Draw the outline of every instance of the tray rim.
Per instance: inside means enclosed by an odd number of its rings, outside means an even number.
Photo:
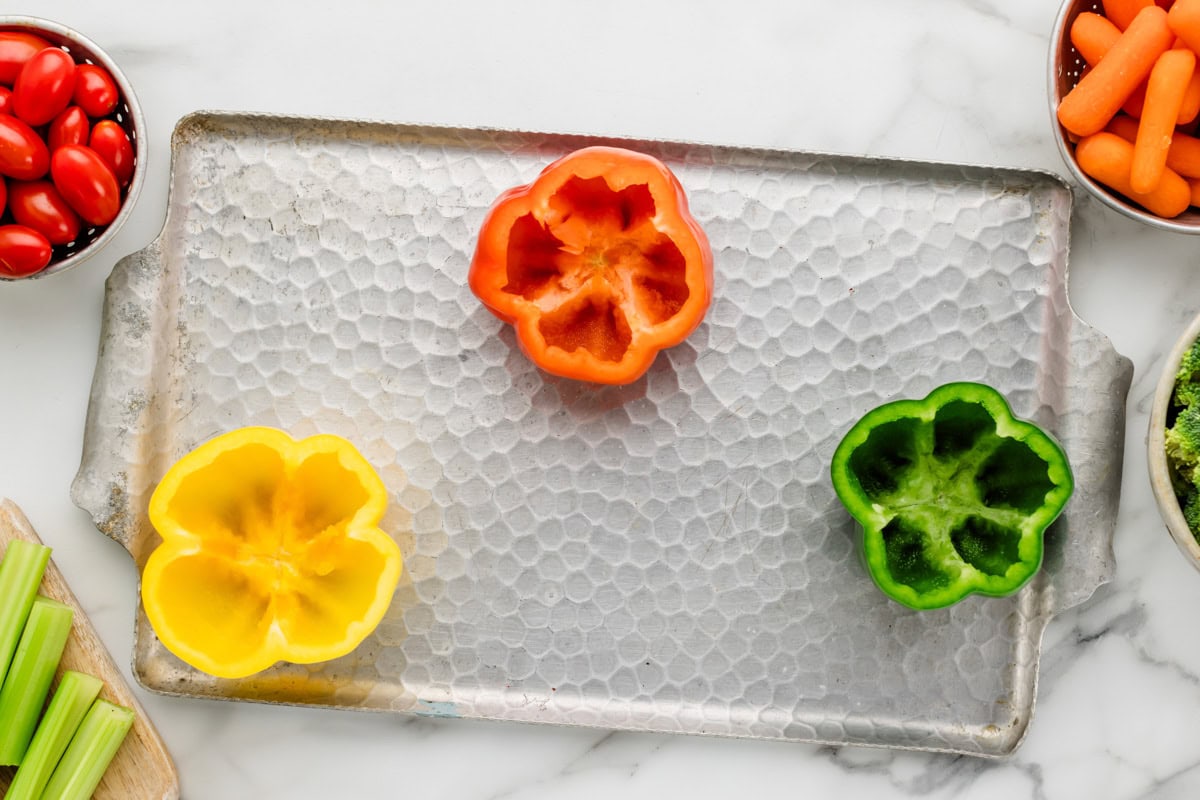
[[[499,127],[478,127],[383,120],[238,111],[197,110],[180,117],[172,131],[168,199],[162,227],[150,243],[118,261],[109,282],[132,260],[140,258],[161,263],[174,207],[171,195],[175,192],[178,149],[186,144],[184,137],[194,126],[260,120],[274,124],[299,123],[351,126],[355,129],[391,130],[418,140],[421,133],[451,136],[459,134],[545,138],[566,143],[576,140],[580,144],[650,145],[663,148],[701,148],[720,154],[783,158],[807,157],[853,163],[926,167],[957,172],[966,178],[981,173],[1027,179],[1034,188],[1045,185],[1056,191],[1065,191],[1061,295],[1071,326],[1064,338],[1068,344],[1081,336],[1092,340],[1114,358],[1114,385],[1123,385],[1126,396],[1132,377],[1133,362],[1118,352],[1107,335],[1080,318],[1071,304],[1069,290],[1070,220],[1074,211],[1074,189],[1062,176],[1045,169],[827,152],[787,148],[725,144],[694,140],[677,140],[566,132],[551,132]],[[682,730],[669,733],[776,741],[879,747],[890,749],[956,753],[986,758],[1004,758],[1016,751],[1026,735],[1035,708],[1042,640],[1046,625],[1055,615],[1086,601],[1111,578],[1113,530],[1104,537],[1110,563],[1106,573],[1098,576],[1090,591],[1068,603],[1033,612],[1030,618],[1034,628],[1028,642],[1034,654],[1029,712],[1013,726],[996,753],[943,747],[862,741],[840,741],[739,733]],[[321,708],[325,707],[383,713],[407,713],[421,716],[458,717],[439,710],[437,701],[419,701],[432,707],[407,710],[227,695],[214,696],[162,689],[146,682],[137,664],[135,643],[135,679],[146,689],[161,695]],[[516,721],[565,726],[646,732],[661,732],[634,725],[590,724],[567,721],[522,719],[473,713],[466,718],[508,722]],[[133,556],[128,543],[100,525],[100,516],[77,496],[77,488],[84,480],[84,464],[72,484],[72,499],[90,514],[102,532],[119,542]],[[85,440],[84,463],[88,448]]]

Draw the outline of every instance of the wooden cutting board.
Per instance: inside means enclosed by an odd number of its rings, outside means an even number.
[[[94,794],[95,800],[177,800],[180,795],[179,779],[175,766],[158,733],[131,690],[59,571],[52,558],[42,582],[41,593],[73,607],[75,611],[71,635],[65,649],[58,673],[68,668],[93,675],[105,681],[101,696],[136,712],[135,723]],[[41,543],[37,534],[17,505],[9,500],[0,498],[0,556],[11,540],[20,539]],[[15,770],[11,767],[0,767],[0,798],[6,793]]]

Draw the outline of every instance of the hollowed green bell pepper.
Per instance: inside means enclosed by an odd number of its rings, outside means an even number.
[[[862,551],[867,568],[880,590],[901,604],[920,611],[948,606],[973,593],[1002,597],[1018,591],[1036,573],[1043,559],[1043,532],[1058,516],[1075,488],[1068,459],[1059,445],[1036,425],[1015,418],[1003,396],[990,387],[975,383],[952,383],[937,388],[922,400],[898,400],[871,410],[850,429],[834,453],[831,470],[833,486],[841,502],[862,527]]]

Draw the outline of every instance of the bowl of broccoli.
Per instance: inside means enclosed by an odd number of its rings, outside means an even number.
[[[1151,483],[1161,515],[1177,545],[1196,569],[1200,570],[1200,443],[1200,316],[1198,316],[1167,357],[1155,394],[1148,435],[1148,460]]]

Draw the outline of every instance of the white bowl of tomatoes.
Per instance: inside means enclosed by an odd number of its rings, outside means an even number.
[[[146,156],[144,119],[131,86],[113,60],[93,42],[72,29],[49,20],[18,16],[0,16],[0,198],[0,281],[49,276],[74,267],[99,251],[127,220],[144,179]]]

